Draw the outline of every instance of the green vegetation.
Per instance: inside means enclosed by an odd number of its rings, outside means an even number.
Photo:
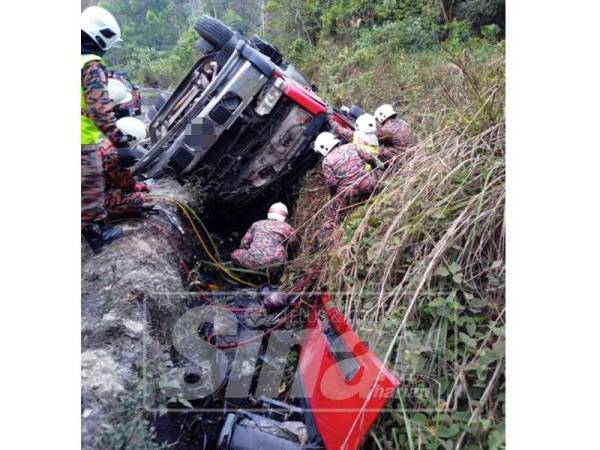
[[[113,68],[127,71],[136,83],[153,87],[167,87],[179,81],[187,72],[196,59],[195,44],[198,37],[193,29],[192,17],[198,13],[195,8],[196,2],[185,0],[101,0],[99,5],[107,8],[117,17],[121,26],[123,42],[122,48],[110,50],[106,58]]]
[[[412,449],[504,449],[504,339],[504,186],[505,182],[504,81],[504,41],[497,41],[501,28],[491,23],[476,30],[463,20],[444,25],[419,15],[366,27],[362,30],[348,29],[352,39],[320,30],[311,44],[299,34],[287,44],[294,61],[319,88],[322,96],[337,105],[356,103],[371,111],[383,102],[393,103],[412,127],[419,142],[389,168],[378,193],[347,215],[338,232],[314,254],[310,253],[329,196],[317,169],[306,177],[293,220],[300,228],[305,249],[285,274],[289,285],[304,275],[305,268],[325,259],[327,268],[320,278],[320,287],[336,292],[350,292],[338,302],[355,328],[388,335],[387,339],[369,341],[405,378],[391,406],[401,411],[383,414],[370,437],[369,448]]]
[[[369,449],[504,449],[505,380],[504,375],[504,193],[505,173],[503,0],[290,0],[248,1],[203,1],[203,10],[193,10],[185,0],[160,10],[164,13],[139,15],[142,27],[133,18],[136,4],[173,4],[166,0],[140,1],[111,0],[111,5],[128,5],[128,9],[113,10],[124,24],[126,47],[112,57],[115,64],[130,71],[136,82],[166,86],[176,83],[194,59],[193,17],[206,12],[247,33],[258,32],[276,45],[320,90],[319,94],[334,105],[355,103],[370,111],[383,102],[392,103],[412,127],[419,142],[389,168],[378,193],[350,213],[334,236],[314,254],[310,252],[328,196],[317,169],[307,176],[292,219],[300,228],[304,249],[285,274],[289,285],[305,273],[305,268],[325,258],[328,264],[318,283],[332,291],[351,292],[340,305],[355,326],[389,334],[395,339],[373,343],[394,367],[400,367],[407,376],[392,405],[401,412],[383,413],[369,440]],[[409,338],[414,335],[430,336],[426,346]],[[376,292],[376,296],[366,297],[363,292]]]

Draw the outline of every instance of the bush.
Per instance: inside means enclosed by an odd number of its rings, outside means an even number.
[[[470,37],[463,23],[453,24],[453,35],[441,46],[435,45],[414,53],[363,36],[355,49],[324,39],[300,58],[300,66],[321,86],[321,96],[338,104],[356,102],[370,111],[383,102],[393,103],[420,138],[401,161],[396,161],[381,182],[381,190],[351,212],[328,241],[320,244],[318,253],[311,252],[329,195],[317,169],[306,176],[292,219],[299,231],[304,248],[286,270],[284,286],[288,287],[304,276],[306,268],[322,262],[325,268],[315,289],[348,293],[337,302],[354,328],[397,335],[396,345],[385,345],[369,339],[373,349],[392,366],[403,368],[402,373],[408,375],[389,406],[399,412],[382,414],[364,448],[495,449],[504,449],[504,193],[505,173],[504,150],[504,44],[485,38]],[[405,335],[430,336],[434,350],[405,341]],[[366,292],[377,293],[373,298],[362,295]]]
[[[197,39],[196,33],[191,30],[182,34],[177,43],[171,50],[161,51],[149,47],[129,48],[121,49],[121,52],[109,56],[108,61],[115,68],[127,71],[131,77],[136,83],[152,87],[168,88],[181,80],[198,57],[195,46]]]
[[[481,34],[483,38],[490,42],[496,42],[500,34],[500,28],[495,24],[490,24],[482,27],[481,28]]]
[[[466,42],[471,35],[471,25],[467,21],[459,20],[453,20],[449,25],[449,39],[457,43],[462,43]]]
[[[437,43],[438,27],[430,23],[426,24],[422,18],[411,18],[395,22],[391,22],[384,25],[374,27],[370,30],[364,32],[356,44],[357,47],[361,48],[383,47],[381,50],[387,49],[388,51],[395,52],[403,51],[410,52],[416,52],[431,48]]]

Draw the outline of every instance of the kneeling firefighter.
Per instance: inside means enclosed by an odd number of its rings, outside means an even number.
[[[107,89],[108,80],[106,67],[102,57],[107,50],[121,42],[119,25],[110,12],[101,7],[94,6],[84,9],[81,15],[81,169],[81,222],[82,234],[95,253],[101,252],[106,245],[122,236],[122,228],[107,225],[104,221],[107,214],[104,205],[105,190],[102,164],[99,152],[99,145],[105,137],[116,146],[126,139],[122,132],[117,127]]]
[[[376,133],[377,129],[375,117],[369,113],[364,113],[357,118],[355,124],[357,128],[353,131],[348,128],[343,127],[332,118],[329,119],[329,123],[335,134],[345,142],[351,142],[355,145],[360,147],[364,151],[373,155],[379,159],[380,151],[378,138]],[[371,171],[373,167],[368,164],[367,171]]]
[[[410,126],[403,120],[399,118],[397,113],[390,104],[384,104],[375,109],[375,117],[379,124],[377,131],[377,138],[382,146],[381,153],[381,157],[382,161],[386,161],[394,157],[404,154],[407,148],[414,143]]]
[[[371,167],[382,168],[382,164],[374,154],[366,151],[360,146],[354,143],[342,144],[339,139],[329,132],[322,132],[317,137],[314,143],[314,150],[324,156],[322,164],[322,172],[333,198],[327,207],[319,235],[319,241],[327,237],[343,215],[347,214],[347,210],[350,205],[370,195],[376,189],[379,179],[379,171],[371,171]]]
[[[257,269],[268,268],[270,273],[275,273],[280,270],[282,265],[286,263],[290,252],[295,251],[298,246],[298,240],[295,229],[285,221],[289,211],[283,203],[275,203],[269,208],[266,220],[261,220],[253,223],[242,239],[240,247],[231,254],[232,261],[238,266],[249,269]]]

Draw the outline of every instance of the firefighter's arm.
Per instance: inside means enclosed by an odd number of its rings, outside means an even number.
[[[253,240],[254,224],[253,224],[243,237],[240,244],[240,248],[244,249],[248,249],[250,246]]]
[[[120,130],[116,127],[116,118],[112,110],[112,103],[109,97],[107,87],[108,79],[104,67],[97,61],[93,61],[85,65],[82,74],[82,83],[88,107],[87,113],[89,118],[93,121],[108,139],[116,146],[124,137]]]
[[[365,162],[369,163],[372,167],[379,168],[383,167],[383,163],[373,154],[365,151],[360,148],[361,147],[356,146],[357,150],[358,151],[360,156]]]
[[[344,127],[337,123],[331,116],[328,120],[330,126],[335,134],[341,139],[346,142],[351,142],[353,137],[353,132],[351,129]]]
[[[338,180],[332,167],[324,160],[322,167],[322,171],[325,181],[329,188],[331,194],[332,190],[334,196],[337,189]]]

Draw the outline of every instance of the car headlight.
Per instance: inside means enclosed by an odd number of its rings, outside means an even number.
[[[284,84],[284,81],[276,77],[270,85],[266,87],[262,99],[256,107],[255,111],[258,115],[263,116],[270,113],[283,93],[282,88]]]

